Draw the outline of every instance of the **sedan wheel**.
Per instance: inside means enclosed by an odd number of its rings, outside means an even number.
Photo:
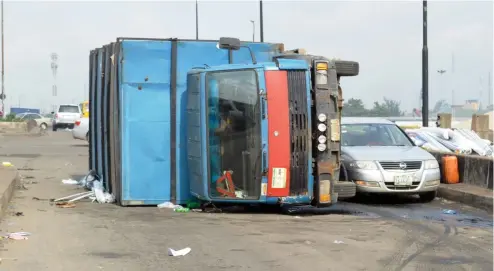
[[[47,124],[43,123],[40,125],[40,128],[44,130],[47,129]]]

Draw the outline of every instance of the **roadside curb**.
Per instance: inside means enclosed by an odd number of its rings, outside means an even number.
[[[441,184],[438,190],[438,197],[472,206],[478,208],[486,210],[492,213],[493,209],[493,190],[486,189],[478,187],[474,187],[471,185],[455,185]],[[470,191],[472,190],[478,190],[476,191]]]
[[[13,168],[8,168],[0,166],[0,174],[1,172],[0,179],[1,184],[0,187],[1,188],[0,195],[0,219],[2,219],[4,215],[15,192],[17,186],[20,182],[20,176],[16,168],[12,167]]]

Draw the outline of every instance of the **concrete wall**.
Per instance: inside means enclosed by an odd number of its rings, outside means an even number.
[[[439,163],[442,171],[442,157],[446,155],[455,155],[458,159],[458,166],[459,172],[460,182],[473,185],[493,190],[493,163],[494,161],[492,157],[484,157],[476,155],[460,155],[430,151],[431,154],[435,156]]]
[[[23,133],[27,132],[27,124],[24,122],[0,122],[0,133]]]

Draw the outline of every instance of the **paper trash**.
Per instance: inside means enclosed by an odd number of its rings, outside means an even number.
[[[190,253],[191,249],[190,247],[186,247],[186,248],[179,250],[174,250],[170,248],[168,248],[168,255],[171,256],[175,256],[173,257],[180,256],[184,256]]]

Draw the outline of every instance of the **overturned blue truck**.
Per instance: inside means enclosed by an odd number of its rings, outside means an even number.
[[[114,42],[91,51],[89,59],[90,113],[89,167],[103,183],[106,190],[114,195],[118,204],[123,206],[154,205],[167,201],[184,205],[189,199],[197,199],[205,203],[228,204],[291,204],[324,207],[336,202],[339,197],[352,197],[355,193],[355,184],[340,179],[340,125],[342,102],[341,77],[359,75],[359,62],[334,60],[308,54],[302,49],[285,51],[283,44],[242,42],[234,38],[222,38],[218,40],[196,40],[119,38]]]

